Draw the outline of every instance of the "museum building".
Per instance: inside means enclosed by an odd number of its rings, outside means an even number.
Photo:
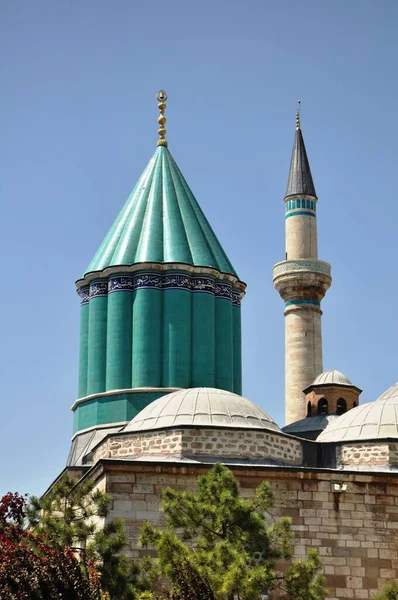
[[[247,289],[232,265],[168,149],[165,126],[166,92],[158,93],[159,138],[155,152],[76,287],[81,301],[79,376],[79,395],[73,405],[74,431],[66,469],[80,481],[89,478],[113,497],[110,518],[124,517],[131,557],[139,557],[138,537],[142,522],[160,523],[161,492],[164,487],[195,490],[197,477],[218,461],[229,466],[241,483],[242,494],[248,497],[263,479],[268,480],[276,496],[273,517],[290,516],[296,536],[295,555],[303,558],[310,546],[319,549],[330,599],[369,598],[385,584],[398,576],[398,384],[394,385],[373,402],[359,405],[360,389],[338,370],[324,371],[322,355],[321,302],[331,284],[331,265],[318,258],[317,229],[317,197],[297,112],[293,149],[285,198],[286,258],[273,267],[273,283],[285,303],[285,403],[286,425],[282,428],[262,409],[242,395],[241,304]]]

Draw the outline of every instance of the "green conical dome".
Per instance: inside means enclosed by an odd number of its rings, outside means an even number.
[[[181,263],[197,266],[209,267],[237,276],[234,269],[167,147],[159,145],[135,187],[87,269],[85,273],[100,271],[110,266],[129,265],[136,263]]]
[[[127,423],[142,409],[157,398],[178,390],[197,387],[216,388],[239,394],[242,390],[241,333],[241,302],[246,286],[239,278],[169,151],[164,136],[164,102],[159,102],[160,113],[158,147],[84,274],[76,283],[81,302],[81,313],[78,399],[73,405],[75,434],[71,461],[80,453],[79,449],[102,434]]]

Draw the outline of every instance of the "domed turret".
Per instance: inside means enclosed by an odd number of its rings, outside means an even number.
[[[318,375],[309,387],[305,389],[307,408],[307,416],[320,415],[343,415],[346,411],[358,406],[359,400],[359,396],[362,390],[353,384],[349,378],[341,372],[337,370],[329,370]]]
[[[348,410],[358,406],[361,390],[353,384],[348,377],[338,370],[329,370],[322,373],[316,377],[309,387],[305,389],[307,414],[306,418],[297,421],[283,428],[284,432],[304,438],[315,440],[324,429],[337,418]]]

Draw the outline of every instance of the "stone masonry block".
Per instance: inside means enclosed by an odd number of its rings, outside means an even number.
[[[133,486],[133,492],[139,494],[153,494],[154,492],[154,485],[152,484],[148,484],[138,483],[134,485]]]
[[[354,598],[354,589],[338,588],[336,590],[336,596],[339,600],[345,598]]]
[[[349,588],[357,589],[361,589],[363,586],[362,587],[363,578],[361,577],[348,576],[346,580],[348,589]]]
[[[368,590],[356,589],[355,592],[355,598],[364,599],[368,599],[369,597],[369,592]]]
[[[133,504],[131,500],[121,500],[117,499],[113,501],[113,504],[112,517],[125,517],[132,513],[133,508],[132,504]]]
[[[111,487],[111,491],[118,493],[130,493],[132,490],[132,484],[130,483],[113,483]]]

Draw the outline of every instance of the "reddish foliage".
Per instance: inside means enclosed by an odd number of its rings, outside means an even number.
[[[78,559],[70,548],[61,551],[53,547],[49,538],[43,534],[39,536],[23,528],[26,502],[25,498],[16,493],[7,493],[0,501],[0,599],[5,600],[49,600],[61,598],[65,600],[99,600],[104,597],[101,593],[98,576],[93,563]]]
[[[24,518],[24,511],[26,503],[26,498],[17,493],[13,493],[9,492],[0,499],[0,528],[4,527],[5,525],[13,523],[20,526],[22,525]]]

